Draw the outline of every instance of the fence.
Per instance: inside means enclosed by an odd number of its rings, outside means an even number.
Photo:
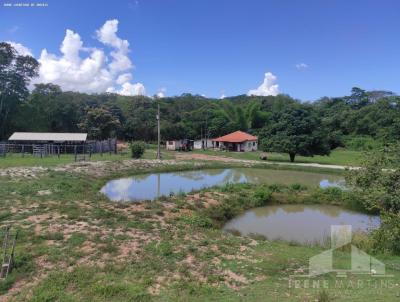
[[[91,141],[81,144],[65,144],[49,143],[37,144],[39,143],[24,144],[4,142],[0,142],[0,156],[4,157],[9,153],[13,153],[20,154],[22,158],[27,154],[31,154],[38,157],[55,156],[59,157],[63,154],[74,154],[75,158],[75,161],[82,159],[90,158],[92,154],[117,153],[117,139],[107,139],[109,140],[97,141]]]
[[[110,140],[97,141],[89,142],[85,145],[89,146],[90,149],[92,153],[103,153],[110,152],[117,153],[117,143],[116,139],[108,139]]]

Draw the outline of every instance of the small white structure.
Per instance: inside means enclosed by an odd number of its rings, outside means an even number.
[[[201,140],[195,140],[194,143],[194,149],[198,150],[205,149],[213,148],[213,143],[211,139],[203,139]]]
[[[191,151],[193,148],[193,140],[186,139],[183,139],[179,140],[171,140],[166,142],[166,148],[167,150],[178,151]]]
[[[182,147],[182,143],[181,140],[171,140],[166,142],[166,149],[169,150],[174,151],[178,150]]]

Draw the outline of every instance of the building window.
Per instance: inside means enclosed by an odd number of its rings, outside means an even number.
[[[172,141],[168,141],[168,145],[173,145],[175,143]]]
[[[257,145],[256,144],[256,142],[253,142],[253,146]]]

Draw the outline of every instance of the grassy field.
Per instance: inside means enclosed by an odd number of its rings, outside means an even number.
[[[37,157],[27,154],[23,157],[19,154],[7,154],[7,157],[0,157],[0,168],[17,167],[24,167],[35,166],[50,167],[74,162],[74,156],[69,154],[60,156],[60,158],[53,156],[44,157],[44,158]],[[321,156],[307,157],[297,156],[295,162],[300,163],[313,163],[339,165],[356,166],[360,164],[364,154],[359,151],[353,151],[341,149],[333,150],[330,156]],[[250,160],[255,160],[260,161],[259,156],[260,152],[248,152],[244,153],[238,152],[227,152],[207,150],[205,151],[201,151],[195,150],[193,153],[230,157],[237,159]],[[113,161],[121,161],[130,158],[130,154],[127,150],[122,153],[116,154],[103,153],[103,155],[97,154],[92,155],[90,161],[102,161],[106,160]],[[272,153],[268,153],[268,162],[290,162],[288,154]],[[156,159],[156,149],[155,145],[149,145],[143,157],[145,159]],[[163,149],[162,152],[163,159],[173,159],[178,152]]]
[[[359,151],[354,151],[342,149],[336,149],[338,150],[333,150],[329,156],[316,156],[312,157],[296,156],[295,162],[300,163],[311,163],[328,164],[337,165],[356,166],[360,164],[363,157],[363,153]],[[218,156],[222,156],[231,157],[239,159],[254,160],[260,160],[259,156],[261,152],[224,152],[218,151],[206,150],[204,151],[195,151],[193,152]],[[290,162],[289,155],[280,153],[273,153],[267,152],[268,157],[268,161],[281,162]]]
[[[74,155],[70,154],[65,154],[60,156],[60,159],[56,156],[49,156],[42,158],[34,156],[30,154],[25,154],[23,158],[20,154],[12,154],[8,153],[6,157],[0,157],[0,168],[17,167],[24,167],[35,166],[50,167],[64,164],[73,163],[75,160]],[[93,154],[89,161],[120,161],[130,159],[130,155],[128,151],[117,154],[104,153],[103,155],[97,154]],[[146,149],[146,150],[142,158],[145,159],[156,159],[156,151],[154,148]],[[170,159],[175,156],[170,152],[163,150],[162,155],[164,159]]]
[[[248,208],[275,202],[329,203],[342,204],[343,200],[338,193],[295,186],[284,187],[280,186],[228,185],[221,188],[211,188],[195,193],[166,197],[158,201],[138,203],[112,203],[98,192],[108,179],[152,171],[169,171],[219,166],[212,163],[200,163],[173,164],[151,167],[146,164],[115,170],[103,170],[101,175],[89,169],[87,173],[47,171],[33,178],[0,177],[0,193],[2,205],[0,212],[0,226],[11,225],[20,232],[16,252],[16,268],[6,281],[0,281],[0,301],[7,299],[14,301],[362,301],[397,301],[400,281],[400,257],[387,255],[375,255],[386,264],[387,272],[393,275],[391,281],[394,286],[351,286],[345,283],[345,287],[337,288],[335,275],[328,274],[316,279],[321,285],[309,288],[292,286],[292,276],[305,271],[310,257],[324,250],[322,246],[306,246],[290,243],[266,240],[258,236],[244,237],[223,232],[220,228],[224,221]],[[375,278],[350,276],[345,280],[365,284]],[[338,263],[345,262],[347,254],[338,251]],[[326,282],[332,284],[324,289]]]

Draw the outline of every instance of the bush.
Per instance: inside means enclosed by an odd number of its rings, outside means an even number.
[[[344,142],[346,149],[357,151],[364,151],[375,150],[381,147],[382,143],[369,136],[349,136],[345,138]]]
[[[180,221],[181,221],[192,226],[202,228],[211,228],[213,225],[211,219],[207,217],[198,215],[197,214],[195,215],[189,216],[185,215],[180,217]]]
[[[264,187],[258,187],[254,192],[253,196],[254,198],[254,206],[258,207],[261,206],[265,205],[266,203],[270,201],[272,194],[272,193],[268,188]]]
[[[293,191],[303,191],[307,190],[307,187],[303,185],[298,183],[295,183],[290,185],[290,189]]]
[[[375,252],[392,253],[398,255],[400,254],[400,213],[381,212],[380,219],[381,217],[381,226],[377,229],[372,232],[373,248]]]
[[[131,143],[130,147],[131,149],[131,154],[132,158],[137,158],[135,159],[141,158],[144,153],[145,149],[145,143],[143,142],[137,141],[139,142],[135,142]]]

